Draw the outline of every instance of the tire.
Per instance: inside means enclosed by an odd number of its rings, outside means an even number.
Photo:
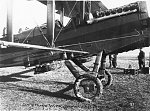
[[[84,101],[92,101],[95,97],[100,95],[101,93],[102,95],[103,90],[103,86],[100,80],[96,77],[88,74],[83,74],[85,75],[80,75],[76,80],[74,84],[74,90],[75,96],[79,99],[77,100]],[[80,92],[80,88],[81,86],[84,91],[82,95]],[[89,92],[89,95],[92,94],[92,96],[86,97],[85,98],[84,93],[86,96]],[[84,82],[87,82],[85,85]],[[95,90],[96,87],[96,92]],[[93,93],[94,91],[94,95]],[[91,90],[93,91],[90,91]]]

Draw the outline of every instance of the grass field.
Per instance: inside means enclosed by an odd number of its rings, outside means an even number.
[[[127,75],[123,73],[123,68],[127,68],[131,64],[133,68],[138,68],[138,62],[136,57],[132,57],[126,56],[127,57],[119,56],[118,59],[118,69],[113,68],[108,70],[112,73],[113,79],[112,85],[108,88],[104,88],[103,94],[91,102],[79,102],[76,98],[74,94],[72,89],[75,79],[66,67],[62,64],[61,68],[56,70],[36,75],[34,75],[32,68],[28,69],[24,69],[24,67],[17,67],[1,68],[0,71],[0,110],[41,110],[62,111],[66,110],[69,111],[73,110],[80,111],[150,111],[150,75],[148,74]],[[88,66],[92,66],[94,61],[85,64]],[[109,65],[107,57],[106,67],[110,66]],[[146,64],[148,67],[148,58]]]

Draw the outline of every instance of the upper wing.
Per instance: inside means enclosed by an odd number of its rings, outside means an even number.
[[[88,52],[81,51],[71,50],[56,48],[46,47],[44,46],[34,45],[19,43],[10,42],[4,41],[0,41],[0,45],[10,47],[16,47],[23,48],[36,49],[46,50],[55,51],[65,52],[76,53],[84,54],[88,54]]]
[[[76,15],[80,13],[80,1],[75,1],[77,0],[73,1],[69,1],[66,0],[62,1],[57,1],[55,2],[56,6],[56,10],[59,10],[56,12],[60,14],[60,11],[63,6],[64,10],[64,15],[68,17],[71,17],[69,16],[71,11],[71,16],[75,17]],[[107,9],[104,4],[100,1],[91,1],[91,12],[100,11],[101,10],[102,11],[107,10]],[[40,2],[46,5],[47,5],[47,0],[37,0]],[[85,10],[88,10],[88,2],[86,2]]]

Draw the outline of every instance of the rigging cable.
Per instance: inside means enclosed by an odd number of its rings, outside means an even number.
[[[33,16],[32,17],[36,25],[35,29],[37,27],[44,38],[46,42],[48,47],[52,47],[51,46],[49,42],[44,34],[42,30],[38,24]],[[34,15],[33,13],[32,15]]]
[[[69,6],[68,5],[68,1],[67,4],[68,9],[70,12],[68,15],[69,18],[71,14],[77,3],[77,1],[76,1],[72,9],[71,8],[71,12]],[[62,30],[64,27],[61,27],[61,28],[54,41],[54,43],[55,43]]]
[[[28,38],[35,28],[33,28],[29,33],[22,43],[26,43],[25,42]]]
[[[48,47],[52,47],[51,46],[49,42],[43,32],[39,25],[37,23],[35,19],[34,20],[35,24],[36,22],[37,27],[42,35],[46,41]]]

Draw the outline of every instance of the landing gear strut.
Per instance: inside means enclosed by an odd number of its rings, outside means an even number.
[[[100,79],[104,87],[109,87],[111,85],[112,81],[112,77],[111,73],[107,70],[106,69],[106,65],[105,67],[106,63],[106,56],[105,52],[103,52],[101,60],[101,67],[99,69],[97,78],[98,77]]]
[[[75,95],[79,100],[84,101],[91,101],[97,96],[101,95],[103,92],[103,87],[110,86],[112,79],[112,77],[110,73],[105,69],[106,55],[104,51],[101,51],[97,56],[95,61],[93,70],[91,71],[87,68],[79,61],[77,59],[73,58],[72,61],[83,70],[86,72],[84,74],[80,74],[75,68],[72,64],[70,60],[66,60],[65,63],[68,68],[74,76],[76,79],[76,81],[74,83],[74,91]],[[101,61],[101,65],[100,63]]]

